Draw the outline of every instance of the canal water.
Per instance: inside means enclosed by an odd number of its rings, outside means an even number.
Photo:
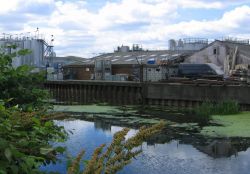
[[[187,133],[181,136],[167,135],[164,133],[149,140],[142,145],[143,152],[119,173],[124,174],[250,174],[250,148],[248,148],[249,140],[245,139],[209,139],[196,137]],[[55,121],[58,125],[64,126],[69,133],[69,137],[67,141],[59,145],[67,146],[67,151],[65,154],[58,156],[59,160],[56,164],[51,164],[40,168],[44,171],[51,172],[66,173],[66,167],[68,160],[68,156],[76,156],[82,149],[86,149],[85,159],[89,159],[95,148],[104,143],[106,144],[110,143],[115,132],[121,130],[124,126],[116,126],[111,123],[99,121],[87,121],[75,118]],[[137,129],[131,129],[127,136],[130,137],[136,133]]]

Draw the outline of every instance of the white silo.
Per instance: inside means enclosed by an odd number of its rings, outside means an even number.
[[[169,50],[176,50],[176,41],[174,39],[170,39],[172,40],[169,40]]]

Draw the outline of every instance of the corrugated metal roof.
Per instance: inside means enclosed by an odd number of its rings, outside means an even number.
[[[190,53],[186,51],[174,51],[166,50],[162,50],[160,51],[143,51],[129,52],[125,52],[127,53],[121,52],[109,53],[108,55],[111,56],[110,59],[112,62],[112,64],[138,64],[138,62],[141,63],[145,64],[146,63],[150,60],[152,59],[159,60],[166,60],[166,58],[167,56],[167,59],[171,59],[171,60],[178,57],[182,55],[182,53]],[[101,55],[99,56],[94,58],[94,59],[99,60],[104,59],[104,58],[106,55]]]
[[[109,60],[113,63],[111,64],[124,64],[124,65],[128,64],[133,65],[141,64],[146,64],[150,59],[161,60],[171,59],[172,60],[176,59],[184,54],[186,54],[185,55],[193,52],[189,51],[180,51],[162,50],[156,51],[144,51],[124,52],[117,52],[104,54],[94,57],[90,59],[84,59],[85,61],[81,64],[94,64],[94,60]],[[78,63],[76,63],[76,65],[81,65]]]

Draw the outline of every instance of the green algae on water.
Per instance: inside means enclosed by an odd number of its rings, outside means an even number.
[[[66,106],[58,105],[54,105],[54,111],[57,112],[71,112],[88,113],[121,113],[125,112],[123,111],[118,108],[114,106],[106,106],[90,105],[78,105]]]
[[[160,119],[148,117],[147,116],[141,117],[142,116],[135,113],[137,112],[135,108],[136,107],[124,106],[118,106],[96,105],[77,105],[67,106],[55,105],[53,111],[56,112],[60,112],[79,113],[84,113],[83,117],[91,120],[100,119],[112,120],[113,121],[123,123],[134,125],[151,124],[155,124],[160,122]]]
[[[203,127],[202,131],[201,129],[201,134],[206,136],[215,137],[250,137],[250,112],[243,112],[238,114],[232,115],[224,115],[222,116],[218,115],[212,116],[213,122],[216,126],[209,126]]]

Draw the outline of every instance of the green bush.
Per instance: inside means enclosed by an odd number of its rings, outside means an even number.
[[[45,114],[47,106],[44,101],[48,96],[48,92],[41,88],[45,76],[42,73],[36,74],[31,73],[32,68],[27,66],[21,66],[17,68],[12,67],[12,59],[17,55],[24,55],[31,52],[28,50],[21,50],[8,56],[6,53],[0,53],[0,174],[25,174],[42,173],[38,170],[40,165],[52,162],[56,160],[56,154],[64,151],[64,148],[60,147],[51,148],[53,147],[48,142],[64,141],[66,134],[62,127],[56,126],[53,122],[49,120],[48,116]],[[10,47],[15,48],[15,45]]]
[[[56,126],[52,121],[48,121],[44,114],[45,113],[33,112],[22,112],[16,107],[6,108],[4,105],[4,101],[0,105],[0,174],[10,173],[17,174],[28,173],[30,174],[35,173],[41,173],[38,169],[40,165],[52,162],[56,160],[56,154],[64,151],[63,147],[53,147],[48,143],[51,141],[62,141],[66,138],[66,134],[61,127]]]
[[[48,99],[48,92],[41,88],[45,79],[45,75],[43,72],[37,73],[31,73],[33,68],[26,65],[21,66],[16,68],[12,66],[12,60],[14,56],[19,55],[25,55],[31,52],[28,50],[21,50],[16,53],[9,55],[0,52],[0,99],[4,100],[9,99],[6,103],[7,106],[13,106],[18,105],[25,110],[39,109],[46,106],[44,100]]]

